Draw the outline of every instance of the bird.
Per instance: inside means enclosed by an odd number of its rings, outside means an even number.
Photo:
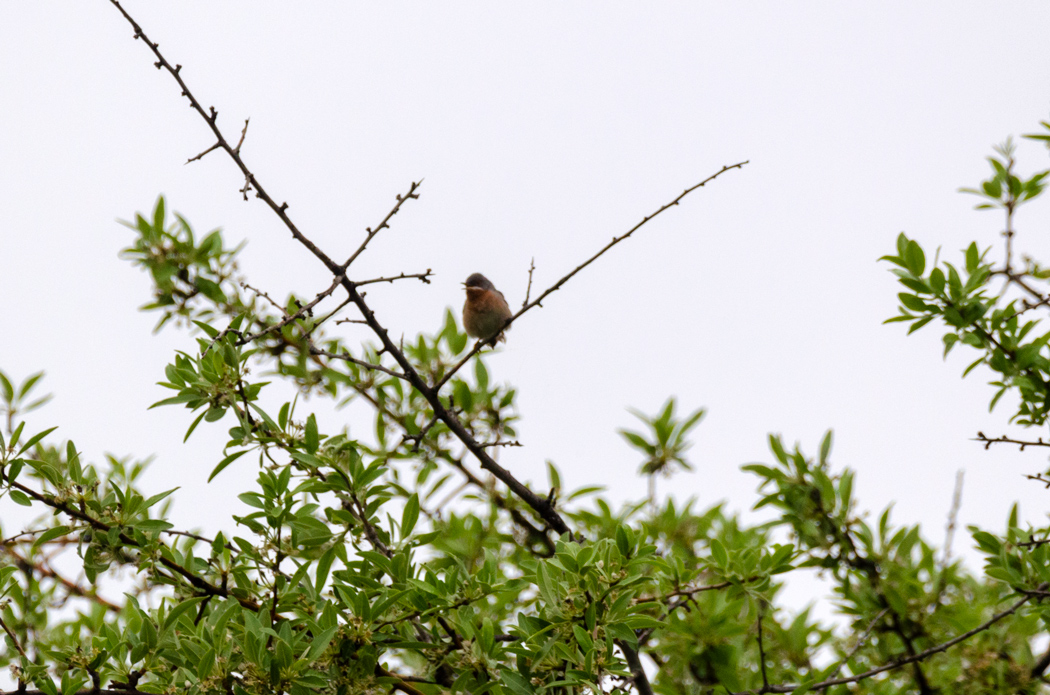
[[[480,273],[472,273],[464,283],[467,297],[463,309],[463,323],[468,335],[484,341],[497,342],[506,342],[502,326],[513,315],[505,298],[485,276]]]

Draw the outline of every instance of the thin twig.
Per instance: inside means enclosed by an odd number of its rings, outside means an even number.
[[[530,262],[530,268],[528,274],[528,283],[525,298],[522,304],[523,308],[527,306],[529,302],[533,277],[534,269],[535,271],[534,256]]]
[[[16,636],[13,632],[3,620],[0,616],[0,626],[11,640],[19,654],[24,658],[27,658],[26,653],[21,646]]]
[[[35,536],[51,529],[46,527],[45,529],[27,530],[6,539],[0,540],[0,546],[6,546],[14,543],[25,536],[26,538]],[[84,527],[71,527],[69,533],[72,534]]]
[[[220,143],[215,143],[203,151],[193,157],[190,158],[184,163],[187,164],[200,160],[205,156],[211,152],[221,147]]]
[[[1045,484],[1044,485],[1046,489],[1050,489],[1050,479],[1046,478],[1041,474],[1026,474],[1024,478]]]
[[[698,593],[731,587],[734,583],[730,581],[724,581],[716,584],[707,585],[686,589],[680,589],[658,596],[637,597],[631,602],[636,605],[641,603],[658,602],[662,603],[668,599],[678,597],[686,597],[690,598]],[[754,576],[747,579],[740,583],[751,582],[765,577]]]
[[[964,477],[964,470],[960,469],[957,473],[950,511],[949,510],[948,521],[946,528],[945,548],[943,562],[943,568],[946,569],[950,563],[952,552],[952,546],[957,523],[958,514],[961,506]]]
[[[333,353],[311,346],[310,349],[311,354],[346,361],[360,366],[370,370],[378,371],[403,380],[408,380],[406,375],[392,370],[379,364],[372,363],[352,357],[348,352],[340,353]]]
[[[1046,442],[1040,437],[1035,441],[1031,441],[1015,440],[1004,435],[994,438],[989,438],[982,432],[978,432],[976,437],[971,441],[977,441],[983,443],[986,450],[990,448],[992,444],[999,444],[1004,443],[1018,445],[1020,451],[1024,451],[1025,448],[1030,446],[1035,447],[1050,447],[1050,442]]]
[[[243,128],[241,133],[240,138],[237,144],[234,148],[234,153],[235,151],[238,155],[244,142],[249,124],[249,119],[245,119],[245,124]]]
[[[422,178],[420,181],[412,183],[407,193],[403,195],[399,194],[396,197],[396,203],[379,224],[375,227],[366,229],[367,234],[366,238],[359,247],[340,267],[344,271],[362,254],[372,239],[381,231],[385,228],[389,228],[389,222],[393,216],[397,214],[402,206],[407,200],[414,199],[418,199],[419,195],[416,192],[422,182]]]
[[[273,332],[281,329],[285,326],[307,315],[324,299],[331,295],[341,284],[344,276],[337,276],[327,289],[316,295],[312,301],[302,306],[293,314],[288,315],[282,307],[281,311],[286,316],[280,321],[269,326],[256,334],[245,336],[238,340],[238,345],[244,345],[257,340]],[[266,295],[262,293],[269,301],[274,302]]]
[[[853,647],[829,674],[830,678],[838,675],[843,666],[862,648],[867,639],[873,631],[879,621],[889,610],[889,608],[883,608],[869,624],[865,630],[856,641]]]
[[[482,448],[499,447],[523,447],[524,445],[517,440],[509,440],[507,441],[500,441],[488,443],[481,444]]]
[[[429,267],[425,273],[408,274],[402,273],[396,276],[386,277],[382,277],[366,280],[353,282],[357,287],[384,282],[392,283],[397,280],[406,279],[419,279],[425,284],[430,284],[430,278],[434,275]]]

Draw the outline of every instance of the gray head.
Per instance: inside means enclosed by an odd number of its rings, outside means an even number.
[[[480,273],[474,273],[469,276],[464,284],[468,288],[475,288],[485,290],[495,290],[494,286],[485,276]]]

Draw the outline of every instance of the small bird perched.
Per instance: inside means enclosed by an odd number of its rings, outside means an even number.
[[[467,296],[463,309],[463,322],[468,335],[483,340],[491,341],[493,344],[497,341],[505,342],[505,337],[501,329],[503,325],[513,315],[504,297],[486,277],[478,272],[468,277],[464,284]]]

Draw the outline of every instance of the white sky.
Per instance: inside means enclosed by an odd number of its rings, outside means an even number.
[[[660,484],[678,496],[747,511],[757,498],[741,463],[770,460],[765,435],[777,431],[814,453],[825,428],[835,428],[834,463],[855,468],[860,504],[876,512],[893,501],[895,522],[922,523],[929,538],[941,542],[956,469],[968,472],[960,521],[999,530],[1014,499],[1027,520],[1043,522],[1048,494],[1021,476],[1045,468],[1045,453],[984,449],[969,440],[976,432],[1003,433],[1011,402],[989,416],[985,372],[959,379],[968,356],[940,359],[940,335],[933,325],[912,338],[880,321],[895,313],[897,286],[878,256],[891,252],[902,229],[949,258],[973,239],[998,246],[999,214],[972,212],[973,201],[955,191],[985,177],[991,144],[1034,129],[1048,114],[1050,4],[1040,3],[644,3],[402,3],[130,2],[126,5],[205,105],[215,105],[230,138],[252,117],[243,155],[254,172],[310,238],[335,257],[346,256],[414,179],[425,177],[421,199],[406,206],[358,264],[359,277],[434,269],[435,283],[376,287],[368,297],[394,335],[436,330],[446,307],[462,305],[462,279],[481,270],[518,306],[533,256],[541,289],[689,185],[732,162],[751,160],[643,229],[515,325],[504,352],[488,360],[493,377],[519,387],[524,448],[505,450],[502,460],[517,476],[545,485],[544,460],[555,460],[571,487],[600,481],[616,500],[641,495],[637,457],[614,432],[633,423],[627,405],[652,412],[674,394],[683,408],[708,407],[691,455],[697,471]],[[247,457],[208,487],[229,424],[201,426],[188,445],[181,444],[189,411],[145,408],[168,393],[156,385],[175,349],[194,346],[179,330],[150,334],[157,317],[135,310],[149,298],[147,277],[116,257],[133,236],[114,221],[150,209],[160,192],[202,232],[222,225],[230,242],[249,239],[241,264],[251,282],[277,296],[314,294],[330,280],[260,201],[242,202],[234,165],[220,153],[185,167],[184,161],[212,143],[206,128],[108,1],[0,4],[0,368],[17,379],[43,368],[56,401],[30,419],[37,429],[54,424],[95,462],[106,452],[158,457],[146,481],[152,491],[183,485],[174,511],[179,525],[229,528],[234,496],[254,474]],[[1019,216],[1021,249],[1050,261],[1047,202]],[[328,428],[370,432],[371,420],[354,410],[323,418]],[[1022,144],[1022,171],[1047,167],[1045,150]],[[13,504],[3,500],[0,521],[14,533]],[[962,533],[955,552],[971,545]]]

